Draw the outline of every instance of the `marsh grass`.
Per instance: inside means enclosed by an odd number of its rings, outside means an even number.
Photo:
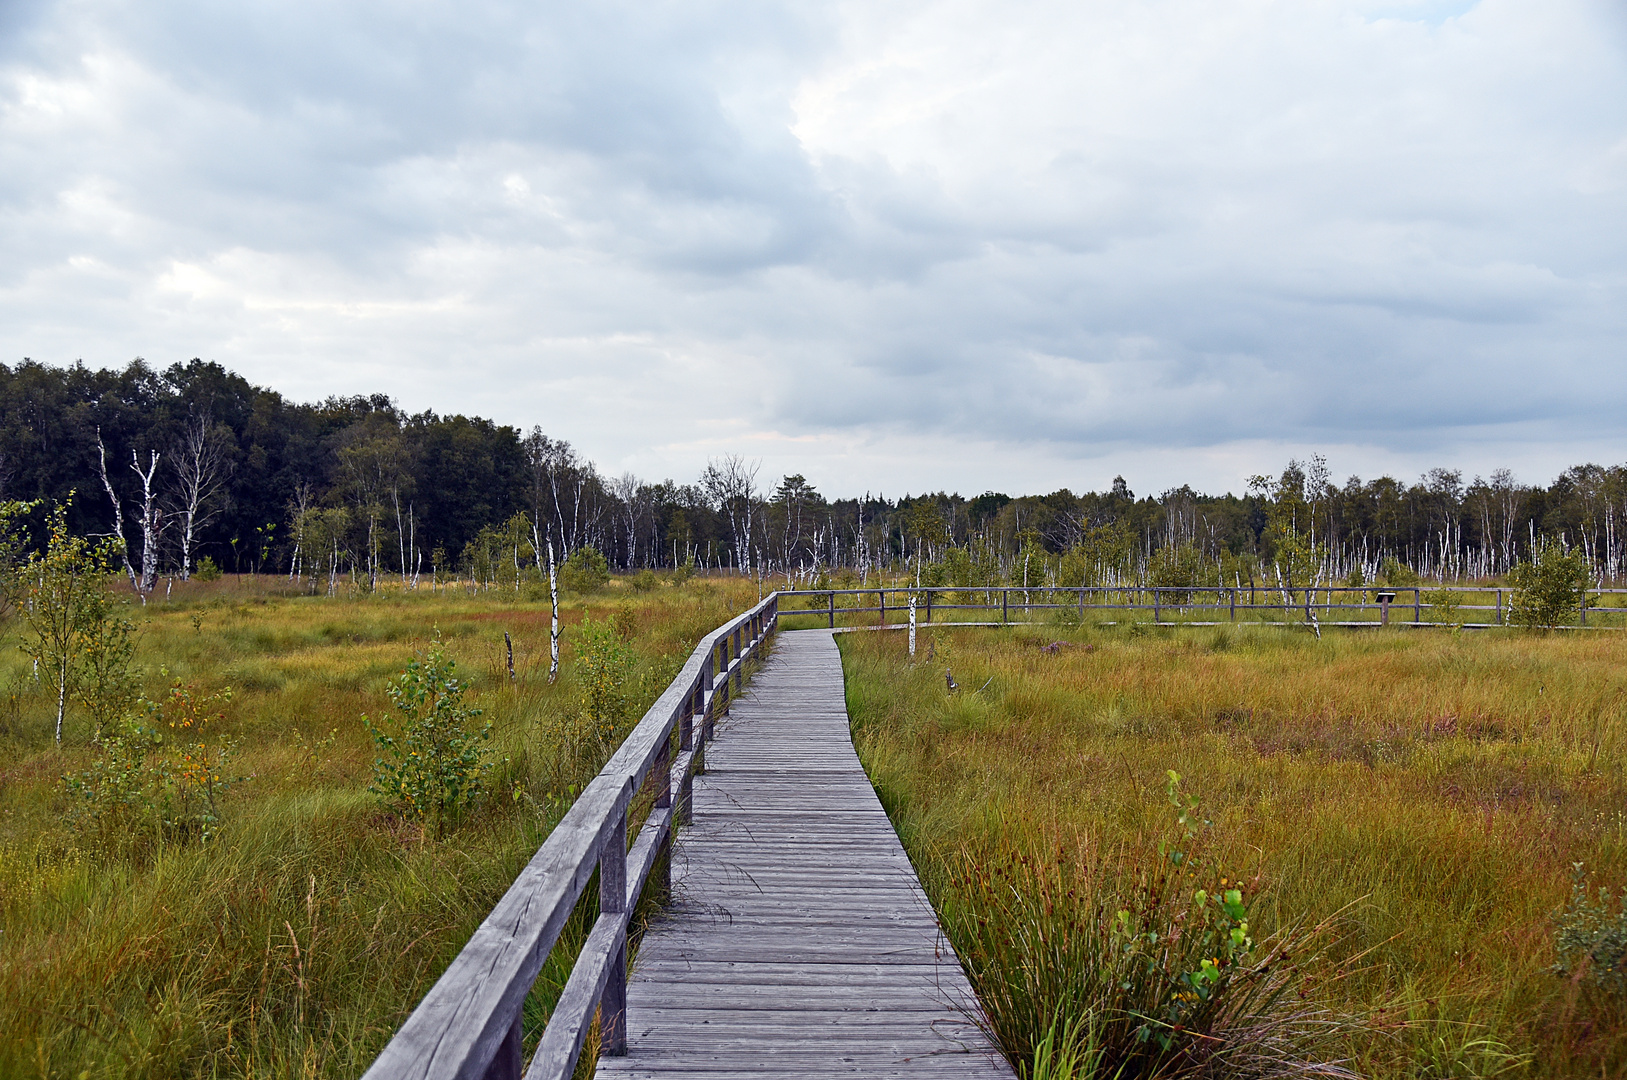
[[[63,751],[49,746],[55,702],[32,684],[25,659],[7,640],[0,654],[0,832],[0,1077],[358,1076],[511,882],[611,747],[562,748],[559,738],[581,706],[570,664],[548,685],[548,609],[507,596],[449,591],[332,598],[289,595],[279,581],[191,582],[135,611],[148,696],[157,699],[174,678],[210,691],[232,687],[221,733],[236,742],[232,771],[243,776],[222,799],[210,839],[125,846],[114,856],[73,829],[62,778],[94,760],[84,719],[71,716]],[[383,689],[437,630],[493,729],[490,796],[440,839],[386,809],[367,791],[375,752],[360,717],[389,706]],[[630,715],[639,715],[671,678],[698,638],[755,599],[755,586],[716,580],[635,592],[619,582],[565,608],[567,660],[574,626],[585,614],[626,628],[631,652],[625,685]],[[593,917],[591,888],[526,1005],[527,1040],[538,1035]],[[517,680],[507,680],[503,631],[514,637]]]
[[[1013,1059],[1028,1069],[1056,1023],[1092,1034],[1092,1075],[1111,1075],[1124,1065],[1087,990],[1099,981],[1101,920],[1132,905],[1171,829],[1164,777],[1173,768],[1212,824],[1203,835],[1205,872],[1243,881],[1256,937],[1317,930],[1311,950],[1301,947],[1313,1010],[1285,1028],[1333,1034],[1323,1058],[1376,1076],[1615,1075],[1627,1068],[1627,1014],[1607,996],[1553,974],[1556,913],[1568,902],[1573,862],[1586,864],[1598,886],[1616,890],[1627,876],[1627,740],[1621,720],[1627,685],[1627,643],[1612,635],[1325,633],[1323,639],[1271,629],[1105,631],[1085,629],[932,630],[915,665],[897,633],[841,635],[849,704],[860,754]],[[978,875],[1007,875],[1002,888],[982,896],[967,884]],[[952,666],[961,692],[945,693],[944,667]],[[1002,942],[1026,932],[1036,940],[1013,951]]]

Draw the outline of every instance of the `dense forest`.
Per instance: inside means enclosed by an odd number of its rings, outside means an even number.
[[[1186,486],[1138,498],[1119,477],[1101,492],[826,498],[798,474],[770,480],[737,455],[715,460],[692,483],[606,476],[563,440],[465,415],[407,414],[384,394],[298,404],[201,359],[159,370],[138,359],[121,370],[61,369],[26,360],[14,368],[0,364],[0,495],[10,500],[72,501],[71,526],[84,535],[122,536],[132,581],[148,589],[162,575],[186,576],[198,569],[282,574],[371,585],[390,575],[412,584],[427,575],[495,580],[539,573],[551,545],[558,560],[591,546],[618,568],[718,568],[811,581],[891,569],[938,584],[1219,583],[1251,580],[1266,567],[1295,562],[1318,580],[1487,577],[1503,573],[1545,539],[1582,550],[1602,580],[1615,580],[1623,567],[1616,509],[1627,509],[1627,466],[1577,465],[1545,487],[1518,484],[1507,470],[1466,482],[1461,472],[1437,467],[1412,484],[1390,477],[1337,483],[1320,457],[1251,479],[1244,495],[1204,495]]]

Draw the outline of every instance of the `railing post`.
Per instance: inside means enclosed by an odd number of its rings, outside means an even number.
[[[885,588],[877,589],[880,624],[883,627],[887,625],[886,619]]]
[[[734,667],[733,685],[730,697],[730,705],[735,696],[740,692],[743,681],[744,656],[742,639],[744,631],[744,626],[737,626],[731,635],[733,656],[730,660]]]
[[[691,751],[694,747],[694,718],[704,706],[704,688],[698,681],[688,696],[679,728],[680,737],[679,746],[680,751]]]
[[[1496,621],[1499,625],[1503,624],[1503,589],[1499,588],[1496,591]]]
[[[713,708],[710,710],[707,728],[707,739],[711,741],[716,718],[728,715],[732,704],[732,685],[728,670],[733,659],[732,650],[732,634],[724,634],[720,640],[717,662],[716,677],[721,680],[721,690],[715,692]],[[716,698],[716,694],[721,694],[721,699]]]
[[[1009,624],[1009,586],[1002,589],[1002,624]]]
[[[520,1080],[523,1069],[523,1040],[522,1011],[517,1013],[513,1023],[499,1045],[495,1055],[482,1075],[482,1080]]]
[[[688,698],[679,727],[679,750],[688,752],[694,750],[694,717],[699,708],[704,706],[704,691],[698,683]],[[688,825],[692,823],[692,769],[686,769],[680,777],[677,804],[674,814],[675,824]]]
[[[835,606],[834,601],[835,591],[831,590],[828,595],[829,606],[828,609],[829,628],[834,629],[834,618]]]
[[[699,751],[702,756],[702,767],[704,767],[704,756],[706,743],[712,738],[713,716],[716,711],[715,668],[718,650],[715,644],[710,651],[704,665],[703,676],[704,691]]]
[[[627,996],[627,945],[625,936],[611,960],[600,1007],[601,1056],[624,1056],[627,1052],[626,1000]],[[626,909],[627,810],[624,804],[599,856],[600,913],[623,913]]]
[[[669,731],[650,773],[657,783],[654,808],[669,808],[673,806],[672,746],[674,733]],[[663,897],[670,896],[671,882],[671,868],[670,857],[673,845],[673,830],[669,827],[661,845],[662,851],[656,856],[656,873],[655,884],[658,891]]]
[[[929,624],[932,620],[933,594],[933,588],[929,587],[925,591],[926,600],[925,621]]]
[[[1155,623],[1161,621],[1161,608],[1160,603],[1161,595],[1159,587],[1153,587],[1152,591],[1153,595],[1153,600]]]
[[[1414,588],[1415,599],[1414,624],[1421,623],[1421,588]]]
[[[1231,621],[1236,622],[1236,616],[1237,589],[1233,587],[1228,590],[1230,597],[1230,617]]]

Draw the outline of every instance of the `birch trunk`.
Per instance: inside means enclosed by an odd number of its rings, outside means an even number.
[[[548,542],[548,573],[551,607],[550,653],[551,659],[550,663],[549,682],[553,683],[557,676],[559,665],[559,612],[556,569],[553,546],[550,538]]]
[[[157,451],[150,451],[149,465],[144,473],[135,452],[132,448],[132,468],[142,480],[143,490],[142,510],[139,524],[142,534],[142,550],[139,588],[143,596],[151,591],[155,580],[158,555],[158,538],[162,528],[162,513],[157,509],[153,481],[161,456]]]
[[[121,501],[114,490],[107,473],[105,447],[102,441],[99,426],[96,431],[99,455],[99,468],[100,476],[107,494],[112,504],[115,518],[115,535],[119,545],[120,557],[134,590],[140,592],[140,584],[135,570],[129,560],[125,535]]]

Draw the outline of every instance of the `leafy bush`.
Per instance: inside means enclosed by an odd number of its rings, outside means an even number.
[[[97,545],[68,531],[67,521],[72,497],[54,507],[49,519],[49,536],[45,550],[33,553],[26,563],[6,576],[6,593],[22,619],[24,633],[18,647],[35,662],[35,671],[55,693],[56,701],[54,741],[62,743],[67,708],[90,681],[108,690],[119,669],[128,670],[133,625],[117,615],[118,605],[110,594],[106,578],[119,548],[113,540]],[[7,520],[29,504],[9,503],[0,517]],[[99,726],[106,718],[97,702],[93,737],[100,734]]]
[[[658,578],[653,570],[645,569],[634,575],[631,580],[631,584],[634,590],[641,593],[646,593],[654,590],[659,584]]]
[[[1591,575],[1587,561],[1580,550],[1564,551],[1557,545],[1544,539],[1535,551],[1533,560],[1519,562],[1508,575],[1513,590],[1510,612],[1511,622],[1520,625],[1552,629],[1583,608],[1588,601],[1586,591]]]
[[[625,640],[627,627],[626,621],[605,623],[585,618],[577,629],[575,669],[584,733],[605,746],[613,742],[627,714],[626,682],[631,668],[633,655]]]
[[[161,741],[154,730],[129,719],[104,730],[96,757],[87,769],[62,777],[65,789],[74,798],[68,819],[92,848],[115,856],[138,846],[155,835],[160,822],[158,808],[167,771],[161,756]]]
[[[1573,887],[1569,905],[1556,916],[1555,945],[1559,960],[1553,969],[1553,974],[1597,988],[1607,995],[1627,1001],[1627,889],[1613,901],[1607,889],[1601,887],[1595,896],[1589,889],[1583,863],[1573,865]]]
[[[222,575],[222,571],[218,564],[210,556],[204,556],[199,561],[193,576],[202,581],[209,582],[219,580]]]
[[[237,748],[233,741],[220,737],[215,730],[225,718],[224,707],[231,699],[231,688],[203,694],[196,685],[175,680],[161,702],[149,706],[160,740],[169,748],[165,770],[164,825],[170,837],[209,839],[219,823],[219,800],[235,781],[224,771]],[[170,731],[167,737],[162,734],[163,727]]]
[[[1464,599],[1463,592],[1445,587],[1426,591],[1421,600],[1432,607],[1432,621],[1447,623],[1457,623],[1458,610]]]
[[[489,721],[477,729],[470,726],[482,711],[463,703],[468,684],[454,677],[455,662],[446,656],[438,634],[425,653],[412,661],[385,689],[397,714],[376,724],[366,716],[362,717],[381,755],[375,759],[373,781],[369,788],[392,809],[417,820],[426,831],[432,824],[439,834],[462,813],[476,804],[483,795],[492,726]]]
[[[1386,556],[1381,563],[1379,575],[1383,583],[1392,587],[1404,587],[1417,585],[1420,580],[1418,574],[1402,563],[1395,556]]]
[[[604,556],[592,547],[583,547],[574,552],[559,569],[559,584],[567,590],[576,593],[591,593],[603,588],[610,578],[608,563]]]
[[[169,842],[211,839],[220,823],[220,800],[236,781],[226,770],[237,744],[215,733],[231,695],[230,688],[207,694],[177,679],[160,702],[145,702],[148,725],[125,713],[104,727],[96,757],[87,769],[63,777],[64,788],[76,799],[70,818],[78,831],[91,840],[92,846],[112,855],[127,852],[157,837]]]
[[[1184,589],[1201,584],[1203,569],[1202,556],[1195,546],[1189,542],[1178,545],[1161,547],[1153,556],[1148,565],[1148,584],[1162,589],[1177,588]],[[1162,603],[1170,605],[1185,605],[1193,602],[1193,594],[1188,591],[1162,594]]]

